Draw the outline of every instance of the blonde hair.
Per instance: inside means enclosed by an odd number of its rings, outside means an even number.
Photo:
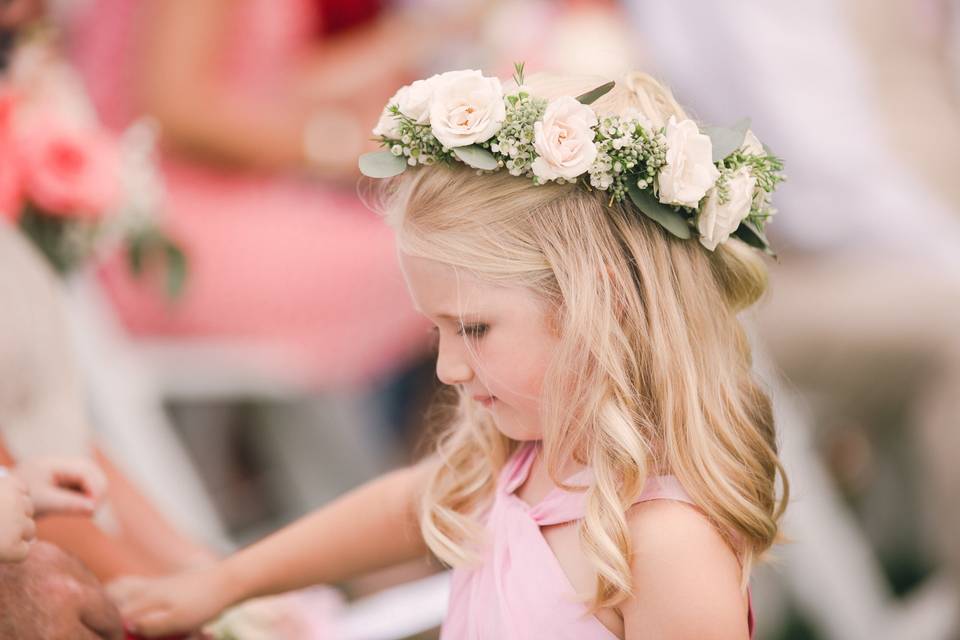
[[[602,192],[589,192],[573,184],[537,186],[503,172],[480,176],[466,166],[417,167],[381,184],[378,207],[396,231],[400,251],[450,264],[485,280],[525,287],[549,305],[561,340],[543,385],[543,449],[547,471],[561,487],[560,466],[571,457],[591,466],[596,481],[587,491],[587,507],[580,531],[583,549],[599,575],[592,607],[616,606],[631,594],[631,543],[626,514],[650,474],[673,473],[739,555],[745,589],[753,562],[775,542],[789,492],[778,456],[770,399],[752,376],[750,347],[736,314],[760,298],[766,286],[766,268],[756,252],[734,239],[709,252],[694,240],[679,240],[626,204],[609,205]],[[479,516],[490,504],[498,474],[518,444],[509,440],[463,391],[437,444],[437,461],[422,498],[421,527],[427,544],[442,561],[455,566],[475,561],[480,531]],[[666,88],[644,73],[630,73],[592,106],[602,116],[637,109],[658,126],[683,111]],[[536,75],[527,79],[532,92],[541,96],[577,95],[605,82],[603,78]],[[781,475],[782,497],[777,499],[776,476]]]

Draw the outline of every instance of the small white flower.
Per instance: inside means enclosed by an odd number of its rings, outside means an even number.
[[[703,246],[712,251],[732,234],[750,211],[756,184],[756,180],[747,167],[741,167],[727,181],[728,202],[720,204],[719,190],[715,187],[710,190],[697,216],[697,226],[700,236],[699,240]]]
[[[573,97],[565,96],[549,102],[541,120],[534,123],[534,147],[539,156],[532,164],[533,173],[543,180],[554,180],[560,178],[574,180],[580,175],[587,171],[597,156],[593,127],[597,125],[597,117],[590,107],[579,102]]]
[[[752,131],[753,130],[747,130],[744,141],[740,148],[743,150],[746,155],[759,156],[763,156],[767,155],[762,144]]]
[[[429,79],[433,91],[429,115],[429,120],[434,136],[447,148],[461,147],[488,140],[499,130],[506,115],[501,84],[498,78],[483,77],[479,70],[461,70],[440,74]]]
[[[653,125],[650,119],[648,118],[637,109],[630,107],[625,110],[621,115],[621,120],[625,122],[638,122],[643,129],[648,132],[653,131]]]
[[[696,207],[705,194],[715,183],[720,174],[712,160],[712,144],[709,137],[699,132],[697,125],[692,120],[686,119],[678,123],[672,115],[668,122],[665,133],[666,147],[666,163],[661,169],[657,177],[660,201],[667,204]]]

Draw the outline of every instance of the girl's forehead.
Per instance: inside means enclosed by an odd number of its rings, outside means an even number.
[[[493,312],[505,309],[528,306],[534,303],[532,294],[526,289],[489,283],[480,279],[468,271],[432,259],[400,253],[400,263],[414,306],[424,314],[439,317],[444,316],[457,317],[474,313]]]

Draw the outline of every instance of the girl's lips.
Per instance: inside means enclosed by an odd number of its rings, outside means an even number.
[[[473,396],[472,400],[473,399],[481,404],[486,407],[490,407],[496,400],[496,396]]]

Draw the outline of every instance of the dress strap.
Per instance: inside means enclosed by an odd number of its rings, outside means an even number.
[[[588,468],[570,479],[569,484],[583,487],[583,490],[569,491],[558,488],[549,493],[542,501],[530,509],[530,516],[541,526],[561,524],[581,519],[585,516],[586,502],[586,490],[592,483],[592,474]],[[657,499],[677,500],[691,504],[695,504],[674,475],[649,476],[641,493],[634,501],[634,504]]]

